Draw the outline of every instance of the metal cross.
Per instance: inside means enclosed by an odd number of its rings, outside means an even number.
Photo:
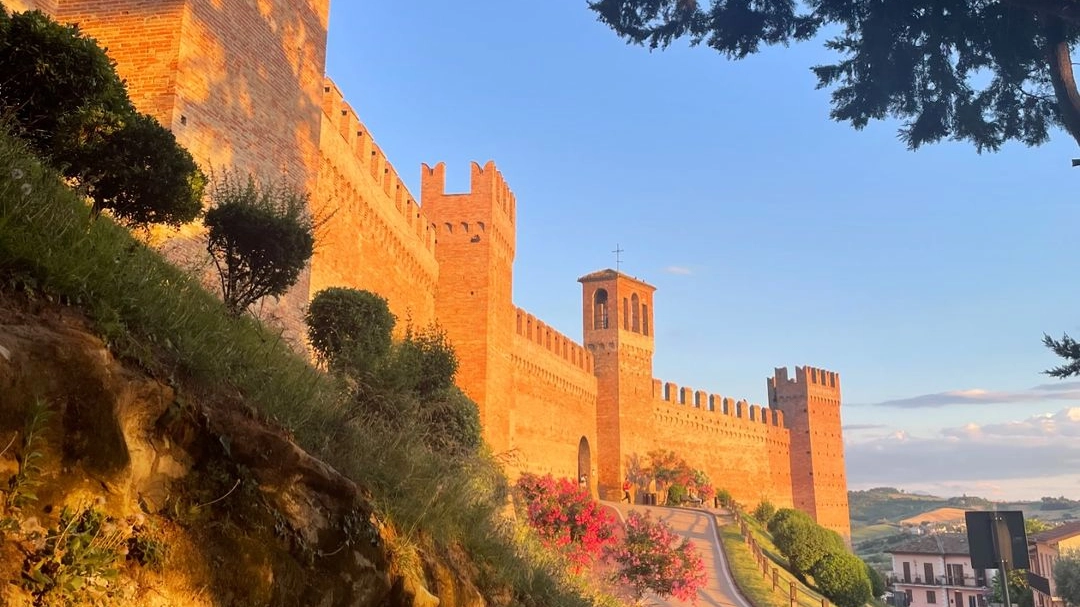
[[[616,254],[616,263],[617,271],[621,270],[620,269],[621,263],[621,258],[620,256],[622,252],[625,252],[625,250],[621,249],[617,242],[616,249],[612,252]]]

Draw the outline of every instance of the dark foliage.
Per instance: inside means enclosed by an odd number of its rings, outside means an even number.
[[[883,596],[887,589],[886,581],[883,575],[876,569],[867,563],[864,563],[869,581],[870,581],[872,597],[879,598]]]
[[[39,11],[4,15],[0,27],[0,108],[12,121],[15,132],[89,196],[96,213],[109,208],[118,219],[130,224],[164,223],[178,225],[195,219],[199,213],[205,179],[189,153],[178,145],[173,135],[151,117],[135,111],[112,62],[92,38],[84,36],[76,26],[59,25]]]
[[[806,574],[810,573],[820,560],[827,554],[846,551],[843,539],[838,534],[819,525],[803,512],[788,508],[782,508],[769,520],[768,529],[778,550],[788,559],[791,572],[804,581]]]
[[[1048,370],[1044,372],[1049,375],[1057,378],[1065,378],[1080,375],[1080,344],[1068,335],[1064,334],[1061,340],[1056,340],[1049,336],[1044,334],[1043,342],[1045,346],[1053,351],[1056,355],[1069,361],[1068,363]]]
[[[102,137],[89,151],[84,163],[83,178],[89,185],[89,193],[96,211],[109,208],[116,217],[129,224],[165,224],[178,226],[194,220],[202,210],[202,195],[206,181],[189,153],[177,143],[174,135],[149,116],[134,113],[127,116],[119,129]]]
[[[835,551],[823,555],[814,566],[813,573],[817,588],[829,599],[839,607],[863,607],[872,597],[872,583],[869,577],[865,563],[855,555],[844,551]]]
[[[949,0],[811,0],[799,3],[786,0],[590,0],[589,5],[601,21],[630,42],[661,49],[680,39],[707,46],[735,60],[760,51],[761,47],[807,40],[828,31],[824,46],[838,55],[834,63],[812,67],[820,88],[832,89],[832,118],[861,129],[871,121],[894,117],[904,123],[898,135],[912,149],[944,139],[968,141],[979,150],[997,150],[1008,140],[1036,146],[1047,141],[1050,126],[1062,126],[1080,142],[1080,97],[1076,92],[1068,50],[1078,39],[1077,21],[1064,2]]]
[[[244,183],[225,173],[211,188],[212,208],[207,212],[204,221],[208,229],[207,248],[212,257],[219,274],[224,302],[233,315],[239,316],[262,297],[283,295],[296,281],[314,250],[314,226],[306,210],[307,198],[284,184],[273,186],[260,184],[250,175]]]
[[[364,373],[374,369],[378,361],[387,355],[392,345],[392,333],[396,320],[384,298],[369,291],[335,287],[319,291],[311,300],[306,317],[309,341],[316,352],[327,361],[332,369],[358,374]]]
[[[380,373],[379,382],[386,389],[398,391],[412,392],[422,397],[426,397],[443,392],[451,388],[458,368],[458,359],[443,330],[434,325],[419,331],[415,331],[409,327],[403,340],[393,346],[386,364]]]

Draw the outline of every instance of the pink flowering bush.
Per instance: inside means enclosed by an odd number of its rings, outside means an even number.
[[[622,544],[608,551],[616,566],[614,581],[631,587],[636,600],[640,601],[648,591],[661,598],[672,596],[680,600],[696,602],[698,590],[706,584],[706,575],[702,559],[688,539],[679,537],[664,521],[655,520],[647,513],[632,512],[628,515],[625,527],[626,537]]]
[[[612,514],[602,509],[586,490],[570,479],[555,479],[549,474],[542,477],[527,473],[518,478],[517,487],[523,500],[530,526],[534,528],[544,544],[565,556],[576,571],[594,562],[615,540],[615,520]]]

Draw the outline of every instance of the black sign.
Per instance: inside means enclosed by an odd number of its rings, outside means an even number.
[[[969,511],[965,513],[970,555],[973,569],[1025,569],[1029,568],[1028,547],[1022,511]]]
[[[1028,570],[1027,575],[1027,579],[1028,583],[1031,588],[1040,592],[1047,596],[1051,596],[1049,580],[1043,577],[1032,573]]]

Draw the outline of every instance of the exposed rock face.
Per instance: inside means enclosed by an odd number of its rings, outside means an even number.
[[[13,441],[0,458],[0,480],[16,474],[27,417],[35,402],[47,402],[51,413],[35,449],[41,453],[36,500],[17,510],[6,508],[0,493],[0,520],[16,521],[21,528],[0,533],[0,605],[34,604],[33,583],[25,589],[7,582],[20,579],[44,543],[45,530],[57,528],[61,510],[91,507],[114,520],[134,539],[135,530],[153,529],[155,539],[168,548],[158,570],[120,559],[121,576],[106,587],[108,605],[279,605],[348,606],[407,605],[479,606],[485,603],[458,563],[443,555],[423,554],[415,568],[396,566],[389,546],[396,537],[374,514],[365,493],[352,482],[298,447],[286,434],[258,420],[236,403],[205,402],[185,391],[180,399],[175,389],[118,362],[76,313],[57,307],[31,312],[24,303],[0,297],[0,450]]]

